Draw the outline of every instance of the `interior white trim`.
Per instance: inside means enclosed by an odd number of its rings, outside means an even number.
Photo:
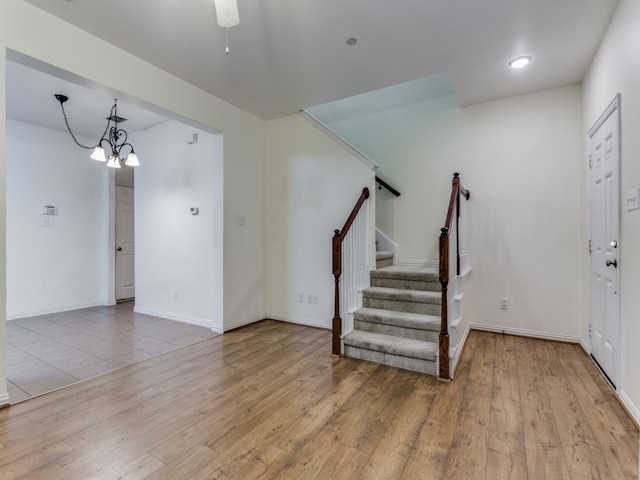
[[[8,394],[4,394],[6,395],[0,396],[0,408],[9,406],[10,404],[10,398]]]
[[[397,253],[398,248],[397,244],[390,239],[387,235],[383,233],[380,229],[376,228],[375,230],[376,238],[376,250],[385,251],[391,251],[396,259]]]
[[[500,326],[482,324],[474,323],[470,323],[469,327],[472,329],[491,332],[508,334],[548,340],[552,340],[571,343],[580,343],[580,337],[574,336],[537,331]]]
[[[419,260],[407,259],[398,259],[397,261],[393,261],[395,265],[403,266],[407,266],[428,267],[439,268],[439,263],[436,261]]]
[[[237,328],[264,320],[264,319],[268,317],[262,316],[256,316],[251,318],[234,322],[224,326],[220,331],[217,330],[213,328],[211,329],[219,333],[224,333]]]
[[[49,309],[33,310],[26,311],[9,314],[8,313],[5,320],[9,321],[38,316],[78,310],[105,306],[105,303],[101,302],[93,302],[93,303],[65,305]]]
[[[636,406],[622,389],[619,389],[616,393],[618,397],[625,407],[627,411],[632,417],[637,425],[640,425],[640,409]]]
[[[279,315],[267,314],[266,318],[285,322],[290,323],[324,329],[328,330],[332,329],[330,325],[324,324],[318,322],[306,320],[301,320],[297,318],[290,317]]]
[[[210,320],[201,318],[178,314],[151,309],[148,308],[135,306],[133,311],[136,313],[144,314],[178,322],[196,325],[208,328],[217,333],[223,333],[222,327],[214,323]]]
[[[454,377],[455,369],[459,361],[461,355],[464,349],[469,333],[471,329],[469,325],[468,325],[459,341],[458,341],[457,345],[453,347],[453,353],[450,348],[449,357],[450,355],[450,376],[453,380]]]
[[[359,150],[333,131],[330,129],[314,116],[304,110],[300,110],[299,113],[302,117],[306,119],[313,125],[350,153],[367,167],[373,171],[375,171],[380,167],[376,163]]]

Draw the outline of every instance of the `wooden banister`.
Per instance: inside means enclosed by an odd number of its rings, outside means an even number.
[[[391,186],[386,182],[379,177],[375,175],[375,180],[379,187],[383,187],[386,189],[395,196],[398,197],[402,194],[396,189]]]
[[[342,319],[340,316],[340,293],[339,289],[340,283],[340,277],[342,273],[342,243],[364,203],[369,197],[369,189],[365,187],[362,192],[352,211],[341,230],[335,230],[332,239],[332,257],[333,273],[335,281],[334,306],[334,315],[332,323],[332,354],[337,355],[341,355],[341,345],[340,338],[342,331]]]
[[[439,241],[439,280],[441,284],[442,297],[441,306],[441,325],[439,337],[439,378],[443,380],[450,380],[449,365],[449,348],[450,342],[448,328],[448,286],[450,278],[449,264],[450,246],[450,232],[455,213],[456,227],[458,227],[460,215],[460,194],[468,201],[470,198],[470,192],[461,185],[459,173],[455,172],[453,176],[452,183],[452,188],[444,226],[441,230]],[[459,236],[459,228],[456,228],[456,240],[455,244],[456,254],[456,275],[460,275],[460,259]]]

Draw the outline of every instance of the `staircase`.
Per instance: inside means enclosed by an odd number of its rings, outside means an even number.
[[[437,268],[421,267],[403,267],[389,264],[393,262],[393,256],[388,257],[387,252],[377,252],[377,269],[370,272],[372,286],[363,290],[363,307],[354,312],[354,329],[344,337],[344,352],[345,356],[379,363],[432,375],[438,375],[437,365],[438,341],[440,326],[441,287],[438,278]]]

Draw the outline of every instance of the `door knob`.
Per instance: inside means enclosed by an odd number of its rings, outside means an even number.
[[[617,268],[617,259],[609,260],[608,258],[606,261],[606,266],[612,266],[612,265]]]
[[[618,241],[614,240],[610,242],[610,246],[613,248],[617,248],[617,242]]]
[[[120,245],[118,248],[117,246],[117,251],[122,251],[122,247]],[[608,260],[607,261],[608,263]]]

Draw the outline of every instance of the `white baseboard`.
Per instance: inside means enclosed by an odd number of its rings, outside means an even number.
[[[267,314],[267,318],[275,320],[307,326],[318,328],[327,329],[331,329],[332,327],[330,321],[327,323],[322,323],[314,321],[306,320],[302,320],[298,318],[295,318],[284,316],[272,314]]]
[[[0,408],[9,406],[10,404],[10,398],[8,394],[4,394],[6,395],[0,396]]]
[[[208,328],[217,333],[223,333],[222,325],[214,324],[212,320],[195,317],[156,310],[138,306],[136,305],[133,312],[148,315],[178,322],[196,325]]]
[[[65,312],[90,308],[105,306],[105,304],[101,302],[91,302],[93,303],[74,304],[64,305],[45,309],[25,311],[21,312],[7,313],[6,320],[10,321],[19,319]]]
[[[267,318],[264,316],[257,316],[252,318],[234,322],[224,326],[222,333],[247,325],[261,321]]]
[[[635,423],[640,426],[640,411],[622,389],[619,389],[616,393],[628,412],[633,418]]]
[[[467,327],[463,333],[462,337],[454,348],[453,354],[450,350],[450,377],[453,379],[455,375],[455,368],[459,360],[467,340],[469,333],[471,329],[468,324]]]
[[[393,261],[395,265],[404,266],[427,267],[431,267],[438,268],[439,266],[438,262],[422,260],[404,259],[398,259]]]
[[[548,340],[552,340],[578,344],[580,341],[580,337],[553,333],[514,328],[502,326],[487,325],[474,323],[470,323],[469,327],[472,329],[500,333],[536,338]]]

